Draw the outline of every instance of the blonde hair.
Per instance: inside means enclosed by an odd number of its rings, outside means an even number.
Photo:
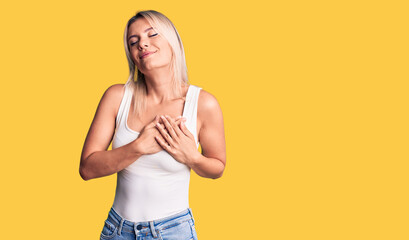
[[[177,30],[171,21],[166,16],[159,12],[152,10],[148,10],[144,11],[138,11],[133,17],[128,20],[124,34],[124,41],[126,56],[128,61],[130,73],[129,77],[125,85],[125,88],[130,88],[133,95],[134,105],[133,111],[138,117],[146,110],[147,100],[147,88],[144,74],[137,69],[134,62],[133,61],[129,50],[128,39],[128,27],[139,18],[145,18],[149,23],[153,27],[157,30],[162,37],[167,40],[171,47],[172,52],[171,67],[173,71],[171,93],[177,98],[183,98],[182,86],[188,86],[189,84],[187,73],[187,69],[184,50],[182,42]],[[135,82],[135,73],[137,71],[137,78]]]

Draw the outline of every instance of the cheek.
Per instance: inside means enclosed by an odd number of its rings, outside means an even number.
[[[160,49],[162,53],[163,57],[170,57],[172,56],[172,52],[171,47],[169,44],[169,43],[163,41],[159,46]]]
[[[132,48],[129,48],[130,55],[132,59],[134,62],[134,63],[138,62],[136,60],[138,56],[138,52],[134,49],[136,48],[130,47]]]
[[[161,46],[158,50],[157,55],[158,53],[157,58],[158,56],[157,60],[162,63],[167,63],[171,61],[172,57],[172,53],[170,49],[166,48],[166,46]]]
[[[132,54],[132,59],[135,65],[139,65],[140,64],[142,60],[140,59],[139,58],[139,54],[140,54],[138,50],[133,50],[131,56]]]
[[[163,48],[163,57],[164,57],[169,60],[173,59],[172,58],[172,54],[173,55],[170,47],[167,47]]]

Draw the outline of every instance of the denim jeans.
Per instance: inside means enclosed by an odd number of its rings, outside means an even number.
[[[197,236],[195,228],[195,223],[191,209],[192,208],[188,208],[179,213],[163,218],[151,221],[141,222],[134,222],[126,220],[122,217],[111,207],[108,217],[105,221],[100,237],[101,240],[111,239],[112,240],[128,240],[126,239],[138,240],[197,240]]]

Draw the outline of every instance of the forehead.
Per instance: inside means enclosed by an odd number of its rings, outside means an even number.
[[[142,17],[143,18],[139,18],[129,26],[128,31],[129,34],[143,33],[145,30],[151,27],[152,27],[146,19]]]

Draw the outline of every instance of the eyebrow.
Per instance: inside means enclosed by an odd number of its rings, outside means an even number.
[[[153,27],[152,27],[145,29],[144,33],[145,32],[146,32],[153,29]],[[137,37],[137,35],[132,35],[128,37],[128,41],[133,37]]]

